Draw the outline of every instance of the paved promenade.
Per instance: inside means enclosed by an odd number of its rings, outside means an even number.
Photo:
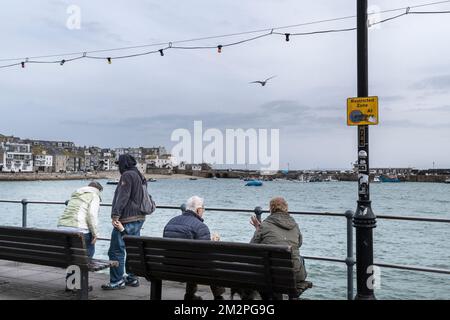
[[[69,300],[76,299],[76,294],[65,292],[65,269],[46,267],[0,260],[0,300]],[[141,285],[137,288],[128,287],[125,289],[113,291],[105,291],[101,289],[101,285],[108,282],[109,277],[108,273],[90,273],[89,276],[90,283],[93,287],[93,291],[89,293],[89,300],[149,300],[150,296],[150,286],[148,281],[142,278],[140,280]],[[185,284],[175,282],[163,281],[163,285],[162,296],[163,300],[178,300],[183,299]],[[198,294],[205,300],[211,300],[212,296],[207,286],[199,286],[199,290]],[[229,292],[228,289],[224,296],[225,299],[229,299]]]

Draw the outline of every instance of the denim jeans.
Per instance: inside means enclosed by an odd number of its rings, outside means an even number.
[[[110,267],[110,283],[116,283],[124,279],[125,271],[125,259],[126,255],[125,246],[121,233],[116,229],[114,228],[112,232],[110,246],[108,253],[109,259],[112,261],[119,261],[119,267]],[[138,221],[129,223],[123,225],[128,235],[140,236],[140,231],[144,222],[145,221]],[[128,278],[132,279],[134,278],[133,274],[127,272]]]
[[[92,233],[84,233],[84,238],[88,256],[91,260],[92,259],[95,253],[95,244],[92,244],[92,240],[93,238]],[[67,273],[66,276],[66,280],[67,282],[68,277],[74,273],[74,272],[70,273]]]
[[[91,258],[92,259],[95,253],[95,244],[92,244],[92,242],[93,238],[92,233],[85,233],[84,235],[86,247],[89,258]]]

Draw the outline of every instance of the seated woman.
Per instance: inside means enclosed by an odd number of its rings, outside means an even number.
[[[294,269],[295,269],[298,294],[299,295],[306,289],[305,284],[310,288],[311,283],[305,281],[307,275],[303,259],[300,255],[299,249],[302,244],[302,235],[296,221],[292,218],[288,212],[288,205],[285,199],[281,197],[275,197],[270,202],[270,214],[262,223],[254,216],[251,217],[251,223],[255,228],[256,230],[250,243],[270,244],[277,245],[288,245],[292,247],[292,253]],[[267,298],[262,295],[263,299]]]

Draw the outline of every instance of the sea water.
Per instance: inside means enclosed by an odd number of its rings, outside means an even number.
[[[287,199],[290,211],[306,211],[343,213],[347,210],[356,210],[357,184],[352,182],[303,183],[288,181],[265,182],[262,187],[244,187],[245,181],[230,179],[200,179],[195,181],[187,179],[162,179],[149,184],[149,189],[157,204],[179,206],[192,195],[204,196],[206,207],[251,209],[260,206],[267,210],[270,198],[281,195]],[[450,269],[450,224],[387,220],[378,219],[374,235],[374,260],[378,263],[388,263]],[[424,216],[450,219],[450,184],[426,183],[383,183],[371,185],[372,205],[375,215]],[[428,273],[381,268],[381,276],[375,294],[378,299],[450,299],[450,275]],[[340,259],[346,259],[346,219],[342,217],[295,216],[303,234],[302,255],[334,257]],[[347,291],[346,264],[306,260],[308,279],[314,283],[314,288],[306,291],[302,297],[310,299],[346,299]],[[0,199],[66,201],[75,189],[86,185],[88,181],[35,181],[31,182],[0,182]],[[206,211],[204,218],[211,231],[219,233],[223,241],[249,242],[255,229],[249,223],[251,213],[214,212]],[[55,228],[59,217],[64,209],[64,205],[46,205],[28,204],[28,227]],[[156,210],[145,222],[142,235],[162,237],[163,229],[168,220],[179,214],[179,210]],[[21,205],[0,203],[0,225],[21,226]],[[111,232],[110,207],[101,207],[98,226],[102,237],[109,238]],[[103,203],[111,203],[116,185],[106,185],[106,180],[101,180],[104,187],[102,197]],[[96,258],[107,258],[108,242],[98,240],[96,248]]]

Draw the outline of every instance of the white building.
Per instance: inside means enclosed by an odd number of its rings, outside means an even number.
[[[52,171],[53,163],[53,156],[51,155],[44,154],[34,155],[34,163],[33,163],[35,171],[51,172]]]
[[[179,163],[178,168],[180,170],[186,170],[186,163],[183,161]]]
[[[164,156],[157,157],[153,159],[147,161],[148,166],[154,168],[158,168],[173,169],[177,164],[177,162],[176,157],[169,155],[162,155]]]
[[[5,172],[33,172],[33,157],[31,151],[31,147],[29,144],[11,143],[2,143],[0,146],[0,171]]]

